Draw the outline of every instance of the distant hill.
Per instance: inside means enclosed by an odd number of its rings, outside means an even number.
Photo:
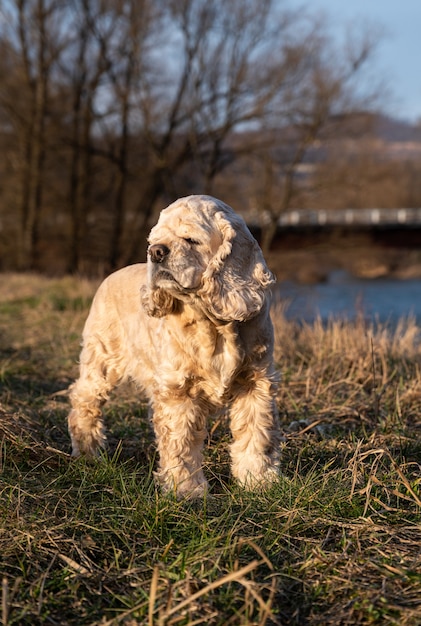
[[[408,122],[383,115],[377,115],[374,124],[374,134],[386,142],[421,142],[421,125],[415,125]]]

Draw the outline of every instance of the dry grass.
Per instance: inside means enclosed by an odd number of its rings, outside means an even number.
[[[37,276],[3,275],[0,287],[0,563],[3,624],[145,625],[312,624],[378,624],[415,626],[421,623],[421,491],[420,330],[412,319],[402,320],[397,329],[366,325],[362,319],[353,324],[334,322],[301,326],[285,320],[281,310],[274,311],[277,342],[276,357],[284,378],[279,397],[283,434],[282,477],[269,492],[251,495],[241,491],[230,480],[225,424],[212,424],[206,460],[213,494],[203,503],[179,502],[161,496],[152,482],[156,447],[134,388],[127,386],[107,405],[106,418],[110,431],[110,452],[97,463],[70,462],[66,427],[67,387],[76,375],[81,329],[96,285],[75,279],[51,280]]]

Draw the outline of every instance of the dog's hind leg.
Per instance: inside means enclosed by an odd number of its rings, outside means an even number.
[[[91,457],[96,455],[99,449],[105,446],[105,435],[101,407],[108,397],[109,393],[118,381],[115,370],[108,365],[101,341],[91,337],[85,344],[80,356],[80,375],[78,379],[70,388],[70,398],[72,409],[68,417],[68,426],[72,444],[72,456],[86,455]]]

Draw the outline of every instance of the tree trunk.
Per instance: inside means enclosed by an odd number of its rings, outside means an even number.
[[[24,10],[24,4],[19,4],[19,32],[23,64],[28,88],[32,99],[30,105],[30,122],[25,127],[24,134],[25,154],[24,159],[20,230],[18,260],[19,269],[34,269],[38,261],[38,245],[40,222],[43,198],[44,171],[46,148],[46,139],[45,126],[47,110],[49,67],[46,57],[46,29],[44,0],[38,0],[36,11],[36,25],[39,31],[39,39],[36,57],[32,71],[29,51],[28,34],[29,27]]]
[[[148,176],[149,183],[137,207],[136,217],[131,227],[132,235],[127,245],[127,249],[122,253],[121,260],[121,265],[127,265],[132,263],[146,260],[147,242],[147,237],[149,233],[149,224],[154,208],[155,203],[162,191],[161,172],[157,170]]]

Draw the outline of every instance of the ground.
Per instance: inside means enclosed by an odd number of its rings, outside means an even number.
[[[421,369],[420,330],[412,320],[402,320],[396,329],[367,326],[365,322],[300,325],[285,320],[281,306],[273,311],[276,333],[276,361],[283,377],[278,399],[282,430],[280,479],[267,492],[247,493],[232,482],[229,467],[227,426],[223,419],[210,424],[205,470],[211,484],[211,493],[205,501],[177,501],[170,496],[162,496],[154,482],[155,448],[144,405],[135,388],[127,386],[114,395],[104,409],[109,436],[109,452],[96,462],[72,461],[66,423],[68,407],[67,388],[77,374],[80,335],[96,283],[75,278],[51,279],[31,275],[3,275],[0,286],[0,567],[2,582],[2,623],[78,625],[133,624],[284,625],[390,624],[415,626],[421,623],[421,463]]]

